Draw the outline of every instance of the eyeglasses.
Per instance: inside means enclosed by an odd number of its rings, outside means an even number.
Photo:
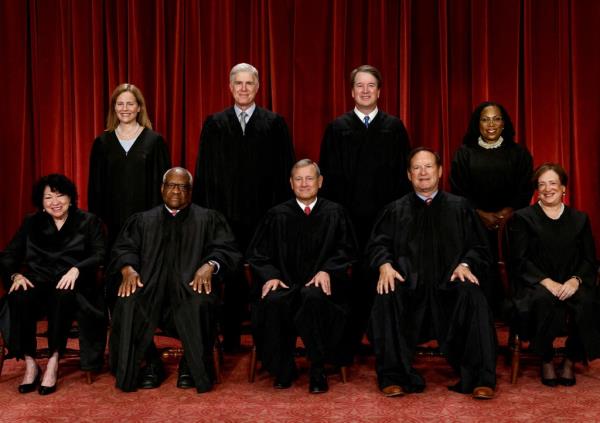
[[[189,184],[181,184],[169,183],[165,183],[164,185],[167,190],[174,190],[175,188],[179,188],[179,190],[183,192],[187,192],[191,189],[191,185]]]
[[[480,117],[480,123],[487,124],[493,123],[498,124],[500,124],[503,120],[504,119],[500,116],[495,116],[491,117]]]

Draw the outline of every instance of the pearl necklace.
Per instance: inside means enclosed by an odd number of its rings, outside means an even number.
[[[483,140],[481,136],[478,139],[478,143],[482,148],[487,149],[495,149],[501,146],[503,142],[503,138],[501,135],[498,139],[498,140],[492,143],[488,143]]]
[[[126,132],[122,131],[120,124],[115,130],[115,134],[116,132],[117,138],[121,141],[129,141],[134,140],[138,137],[141,132],[143,128],[143,127],[139,125],[140,124],[136,122],[136,127],[131,136],[127,137],[126,138],[125,133]]]

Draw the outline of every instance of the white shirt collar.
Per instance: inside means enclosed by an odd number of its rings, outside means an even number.
[[[313,208],[315,205],[317,201],[317,199],[316,199],[311,203],[307,205],[303,203],[296,198],[296,201],[298,205],[299,205],[303,212],[305,208],[305,207],[309,207],[312,213]]]
[[[420,199],[424,201],[428,198],[434,199],[438,193],[438,191],[436,191],[431,194],[432,195],[426,196],[425,196],[421,194],[415,192],[415,193]]]
[[[360,111],[355,107],[354,109],[354,113],[358,116],[360,120],[364,122],[364,118],[365,116],[369,116],[369,123],[373,122],[373,120],[377,114],[378,113],[378,109],[376,106],[375,108],[372,112],[367,115],[366,115]]]
[[[180,212],[182,210],[170,209],[166,204],[164,205],[167,210],[172,214],[174,213],[176,214]]]
[[[235,105],[234,106],[235,113],[239,121],[240,117],[240,114],[244,111],[246,114],[246,122],[250,121],[249,120],[256,108],[256,104],[254,102],[253,104],[246,109],[246,110],[242,110],[242,109]]]

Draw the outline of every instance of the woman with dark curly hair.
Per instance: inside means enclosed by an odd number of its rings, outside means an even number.
[[[531,155],[523,146],[515,142],[515,131],[511,118],[502,105],[492,102],[483,102],[476,107],[472,114],[467,131],[463,139],[463,144],[457,151],[452,161],[450,179],[452,192],[469,199],[488,231],[489,241],[497,261],[498,254],[497,246],[498,231],[503,230],[506,223],[515,210],[528,206],[533,192],[531,181],[533,162]],[[493,286],[485,288],[488,296],[494,298],[491,305],[498,310],[502,291],[497,274],[491,278]]]
[[[514,279],[514,302],[521,334],[531,341],[531,348],[542,357],[541,382],[548,386],[564,385],[571,386],[575,384],[574,362],[594,359],[600,357],[600,336],[598,310],[599,303],[596,294],[596,262],[595,247],[588,215],[563,204],[567,184],[567,174],[559,164],[545,163],[536,170],[533,179],[537,188],[538,203],[515,212],[513,220],[509,224],[509,230]],[[553,342],[556,337],[567,333],[566,354],[558,376],[553,363]]]
[[[10,320],[8,339],[9,352],[18,359],[24,359],[26,368],[24,377],[19,389],[20,393],[32,392],[39,386],[38,392],[43,396],[55,392],[58,373],[59,357],[66,347],[68,333],[74,318],[78,320],[80,332],[81,366],[83,370],[100,370],[102,363],[106,335],[105,318],[101,305],[102,291],[95,284],[95,274],[105,255],[105,240],[100,221],[97,217],[77,208],[77,189],[71,180],[61,174],[51,174],[40,179],[33,188],[32,201],[38,211],[26,217],[18,231],[5,250],[0,253],[0,266],[6,289]],[[44,375],[36,361],[36,323],[43,310],[48,316],[48,345],[50,356]]]

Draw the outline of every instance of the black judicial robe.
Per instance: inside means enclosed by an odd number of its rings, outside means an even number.
[[[129,264],[139,273],[144,286],[129,297],[119,298],[115,306],[110,344],[110,360],[112,372],[116,373],[117,387],[125,391],[136,390],[140,364],[146,350],[152,341],[156,328],[167,319],[173,321],[177,335],[181,339],[189,367],[199,392],[208,391],[212,385],[211,373],[207,367],[215,338],[215,307],[219,297],[214,277],[211,295],[195,293],[189,283],[193,280],[195,272],[210,259],[220,263],[220,274],[225,273],[236,267],[241,258],[228,225],[220,213],[191,204],[173,217],[163,205],[144,212],[136,214],[127,221],[113,247],[109,273],[120,277],[121,268]]]
[[[134,213],[147,210],[162,203],[160,190],[163,174],[172,166],[165,141],[161,135],[145,127],[127,154],[121,146],[114,131],[106,131],[96,138],[91,151],[88,187],[88,207],[91,212],[99,216],[107,226],[109,234],[109,246],[113,243],[125,221]]]
[[[439,191],[429,207],[416,194],[411,193],[385,207],[375,223],[366,251],[370,266],[375,270],[385,263],[390,263],[405,279],[404,283],[396,282],[396,291],[391,294],[377,295],[372,312],[370,333],[375,349],[379,382],[381,388],[391,384],[403,385],[408,391],[423,389],[424,381],[410,365],[416,344],[436,338],[442,351],[446,353],[450,363],[460,374],[461,380],[455,389],[470,393],[476,385],[495,386],[495,332],[491,315],[481,288],[469,282],[449,281],[454,269],[461,263],[467,263],[482,285],[486,283],[491,258],[482,223],[465,198]]]
[[[259,221],[268,209],[290,197],[289,178],[291,168],[295,161],[293,147],[287,126],[283,118],[279,115],[257,106],[247,123],[244,135],[233,107],[207,117],[201,133],[199,155],[196,163],[193,202],[201,206],[220,211],[227,218],[242,249],[246,248]]]
[[[587,214],[566,206],[562,215],[556,220],[549,218],[538,204],[516,211],[509,227],[511,262],[511,273],[513,277],[514,299],[521,333],[532,341],[532,347],[540,352],[544,345],[568,330],[566,323],[565,307],[572,311],[571,323],[575,325],[579,337],[584,347],[587,360],[600,357],[599,305],[596,289],[597,268],[594,242],[590,222]],[[572,276],[579,276],[582,280],[582,284],[573,296],[563,302],[553,298],[552,304],[544,310],[538,310],[535,303],[540,291],[545,293],[547,289],[538,283],[547,277],[562,284]]]
[[[486,149],[478,145],[471,146],[463,145],[456,152],[451,165],[450,181],[453,193],[468,198],[475,208],[490,212],[494,212],[508,206],[516,210],[528,206],[533,192],[531,181],[533,170],[533,161],[529,152],[522,146],[513,142],[505,142],[501,146],[495,149]]]
[[[93,214],[72,207],[62,228],[58,230],[51,216],[43,212],[38,212],[26,217],[18,231],[4,251],[0,252],[0,263],[6,293],[11,285],[10,276],[14,273],[22,273],[36,286],[40,284],[50,284],[55,285],[66,272],[73,267],[77,267],[80,272],[74,287],[77,308],[75,317],[78,321],[80,329],[80,367],[85,370],[98,370],[102,367],[106,336],[106,317],[103,304],[103,287],[96,284],[96,271],[103,262],[105,255],[105,238],[100,220]]]
[[[319,163],[324,179],[321,195],[346,207],[351,215],[358,238],[360,249],[364,248],[374,220],[381,208],[392,201],[401,197],[411,190],[406,174],[406,160],[410,150],[408,134],[401,120],[380,110],[367,129],[364,124],[353,111],[341,115],[327,126],[322,140]]]
[[[296,199],[292,199],[272,208],[261,222],[248,249],[247,258],[256,281],[255,298],[259,302],[255,319],[257,344],[263,365],[273,373],[277,373],[272,364],[280,359],[273,356],[281,353],[281,344],[288,343],[291,347],[287,349],[291,359],[297,333],[303,337],[309,359],[316,360],[334,359],[335,350],[342,337],[346,318],[349,285],[348,269],[355,260],[357,252],[356,241],[352,224],[345,208],[320,196],[308,217],[297,203]],[[301,289],[320,271],[329,272],[332,290],[331,303],[315,312],[310,312],[301,303]],[[290,289],[280,288],[272,294],[283,295],[287,317],[293,316],[294,323],[282,324],[284,316],[270,314],[261,305],[266,299],[260,300],[261,287],[270,279],[281,279]],[[278,339],[265,339],[269,334]],[[277,329],[273,330],[273,325],[278,325]]]

